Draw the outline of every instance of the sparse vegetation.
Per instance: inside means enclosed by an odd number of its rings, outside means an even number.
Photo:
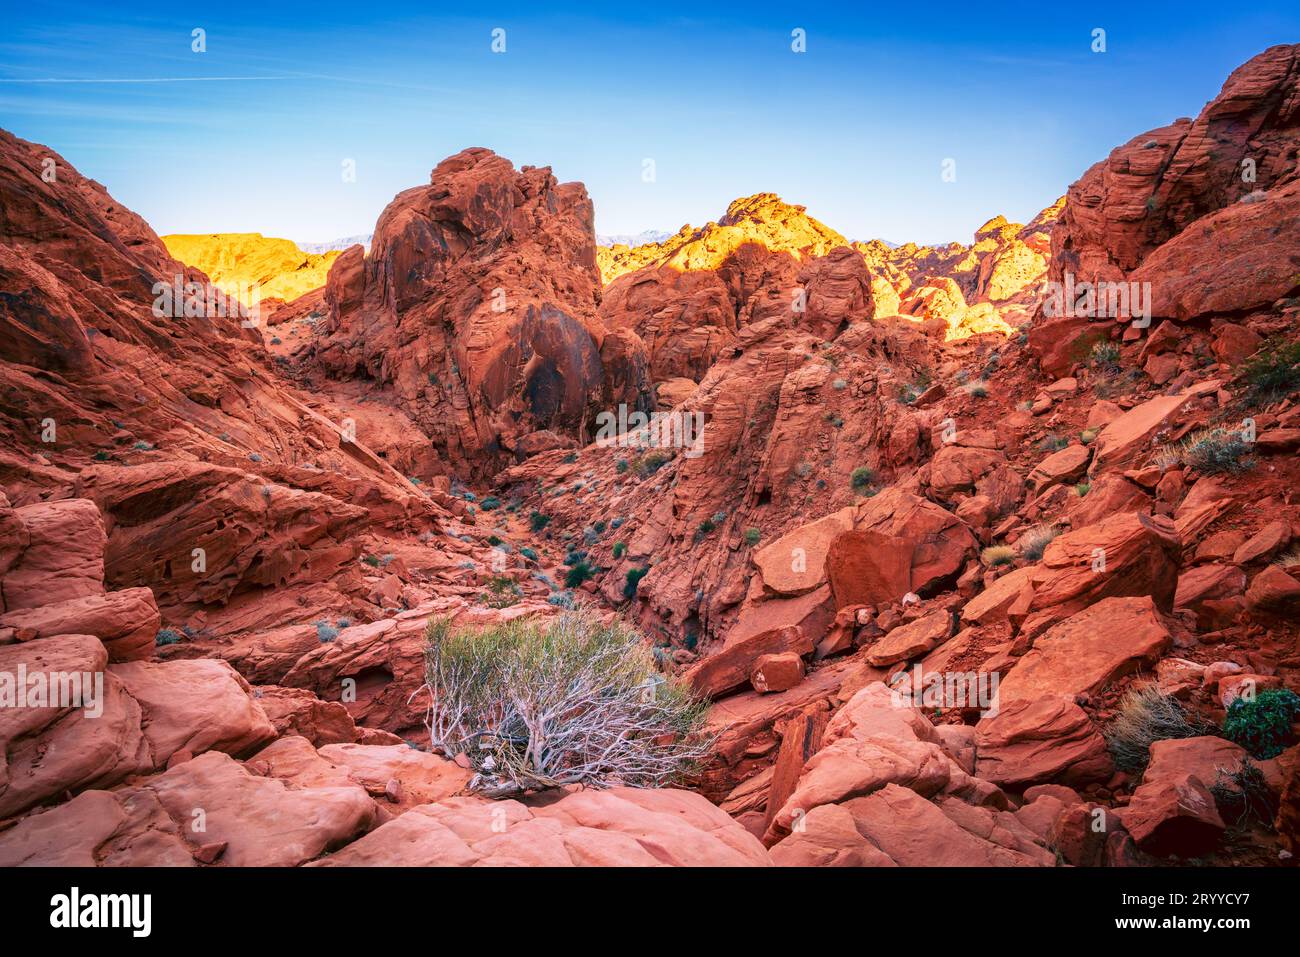
[[[1278,809],[1278,802],[1263,773],[1250,759],[1246,757],[1235,770],[1216,767],[1216,781],[1209,786],[1216,805],[1228,822],[1238,828],[1260,825],[1271,828]]]
[[[479,596],[479,604],[493,608],[503,608],[513,606],[522,598],[522,591],[518,583],[512,578],[507,575],[496,575],[486,585],[487,590]]]
[[[597,574],[598,569],[587,562],[584,557],[570,566],[565,577],[565,587],[570,589],[579,587],[586,581]]]
[[[1250,446],[1239,431],[1218,427],[1212,427],[1193,434],[1182,444],[1180,456],[1184,464],[1205,474],[1232,473],[1244,471],[1253,466],[1253,460],[1250,456]]]
[[[158,631],[155,638],[155,645],[160,647],[177,643],[181,641],[184,636],[179,632],[170,628],[163,628]]]
[[[491,511],[499,508],[501,504],[499,499],[495,496],[487,496],[479,502],[479,507],[484,511]]]
[[[758,544],[761,538],[761,530],[756,527],[748,527],[744,534],[744,540],[748,546],[754,546]]]
[[[634,568],[628,570],[625,577],[625,584],[623,590],[624,598],[629,600],[635,597],[640,581],[648,572],[650,568]]]
[[[430,702],[428,724],[433,749],[449,757],[465,755],[475,772],[470,788],[496,798],[576,784],[598,787],[614,783],[637,787],[658,787],[673,783],[692,771],[711,745],[703,733],[706,706],[674,679],[660,675],[640,635],[621,623],[606,624],[579,610],[547,622],[515,621],[478,631],[454,629],[447,618],[433,618],[426,629],[425,676]]]
[[[379,557],[371,555],[366,555],[360,560],[364,563],[371,567],[377,568],[381,565]]]
[[[1079,437],[1082,445],[1090,445],[1096,438],[1100,431],[1100,429],[1094,429],[1081,430]]]
[[[1242,365],[1239,377],[1245,388],[1241,398],[1247,406],[1262,406],[1283,399],[1300,390],[1300,341],[1289,341],[1278,339],[1268,343],[1252,358]]]
[[[1041,559],[1048,545],[1061,533],[1057,527],[1050,525],[1037,525],[1029,529],[1017,540],[1016,545],[1021,556],[1029,561],[1037,561]]]
[[[322,620],[315,623],[316,632],[318,640],[322,643],[329,643],[334,641],[338,635],[338,629],[332,626],[326,621]]]
[[[522,557],[535,562],[538,560],[539,556],[536,550],[528,546],[524,546],[519,549],[519,553]]]
[[[664,465],[671,460],[672,456],[666,452],[654,451],[637,457],[633,463],[633,467],[637,475],[644,479],[654,474]]]
[[[974,398],[985,398],[988,394],[988,388],[981,382],[975,382],[964,387],[967,394]]]
[[[622,541],[614,543],[612,550],[612,555],[615,560],[620,560],[626,552],[627,545]]]
[[[536,510],[532,510],[529,520],[531,532],[539,533],[545,529],[551,520],[551,516],[547,515]]]
[[[1116,343],[1106,340],[1097,342],[1093,346],[1089,358],[1090,365],[1099,371],[1108,374],[1118,372],[1120,368],[1121,352],[1120,347]]]
[[[1075,484],[1074,489],[1075,493],[1081,498],[1086,496],[1091,489],[1091,483],[1085,481]]]
[[[1251,700],[1239,696],[1228,707],[1223,727],[1224,736],[1245,748],[1256,758],[1267,760],[1280,754],[1293,740],[1292,725],[1300,716],[1300,696],[1288,689],[1269,689],[1258,692]]]
[[[1016,551],[1008,545],[986,547],[981,553],[981,559],[986,566],[995,567],[1010,564],[1016,558]]]
[[[93,458],[96,461],[100,462],[109,461],[111,458],[110,454],[104,450],[99,450],[94,453]]]
[[[1154,684],[1147,684],[1128,691],[1120,700],[1116,716],[1104,730],[1104,736],[1117,768],[1136,774],[1143,772],[1150,758],[1149,750],[1152,743],[1159,740],[1195,737],[1208,733],[1206,726],[1191,716],[1177,699],[1164,693]]]
[[[876,483],[876,473],[870,467],[861,466],[854,469],[850,477],[850,483],[853,490],[859,494],[867,494],[869,490],[874,490]]]

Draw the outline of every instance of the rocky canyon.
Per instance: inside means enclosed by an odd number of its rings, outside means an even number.
[[[968,241],[932,246],[848,237],[796,196],[757,191],[651,243],[600,246],[588,188],[474,145],[441,159],[378,212],[369,244],[315,253],[261,233],[158,234],[66,155],[0,130],[0,866],[403,866],[1106,867],[1294,864],[1300,829],[1300,45],[1276,45],[1238,66],[1198,113],[1113,146],[1027,223],[989,215]],[[545,743],[521,700],[474,701],[476,686],[439,655],[494,668],[488,648],[519,641],[547,656],[576,633],[631,637],[617,661],[654,706],[596,683],[578,705],[551,708]],[[619,701],[634,715],[601,748],[630,748],[626,764],[594,759],[572,727]],[[464,717],[440,681],[467,680]],[[583,643],[597,673],[609,646]]]

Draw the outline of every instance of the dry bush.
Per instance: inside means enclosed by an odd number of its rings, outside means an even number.
[[[1149,750],[1152,743],[1159,740],[1194,737],[1214,731],[1189,714],[1175,698],[1160,691],[1156,685],[1148,684],[1138,688],[1130,689],[1119,702],[1117,715],[1103,731],[1107,746],[1119,770],[1137,773],[1144,771],[1150,758]]]
[[[709,754],[712,742],[702,732],[706,706],[678,682],[657,672],[651,651],[637,632],[619,623],[607,624],[581,609],[544,621],[513,621],[479,630],[457,630],[444,618],[431,619],[426,629],[425,674],[431,701],[427,721],[434,749],[450,757],[465,754],[476,773],[471,788],[498,797],[577,783],[596,786],[659,787],[678,780]]]

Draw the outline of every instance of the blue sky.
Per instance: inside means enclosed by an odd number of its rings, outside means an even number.
[[[853,239],[961,241],[995,213],[1025,222],[1116,145],[1152,127],[1197,113],[1235,67],[1272,44],[1300,41],[1300,4],[1284,4],[852,4],[847,11],[811,4],[708,5],[626,3],[606,11],[598,4],[322,3],[135,4],[129,13],[104,3],[7,3],[0,41],[0,126],[55,149],[163,232],[249,231],[315,242],[367,231],[396,191],[425,182],[436,161],[469,145],[488,146],[520,165],[550,165],[561,180],[582,180],[595,200],[597,231],[611,233],[677,228],[718,218],[731,198],[774,190]],[[807,53],[791,52],[791,29],[807,31]],[[206,30],[207,53],[191,52],[192,29]],[[1106,53],[1091,52],[1093,28],[1106,30]],[[492,53],[492,29],[505,29],[506,53]],[[941,163],[956,160],[956,182],[942,181]],[[356,160],[356,182],[343,182],[343,160]],[[642,180],[645,159],[655,160],[655,182]]]

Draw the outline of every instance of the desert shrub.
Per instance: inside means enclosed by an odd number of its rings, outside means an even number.
[[[367,564],[368,566],[377,568],[380,564],[380,559],[373,555],[366,555],[361,559],[363,563]]]
[[[983,398],[987,397],[988,393],[987,387],[982,383],[977,382],[964,387],[967,394],[974,398]]]
[[[351,627],[352,623],[350,619],[346,617],[336,620],[336,627],[341,630]]]
[[[615,464],[616,472],[620,474],[627,472],[629,468],[629,463],[627,459],[618,459]]]
[[[547,601],[551,605],[571,610],[577,608],[577,602],[574,595],[571,591],[563,590],[554,592],[548,596]]]
[[[571,565],[565,575],[565,587],[570,589],[579,587],[586,581],[596,575],[597,569],[589,564],[584,558]]]
[[[157,632],[155,639],[156,646],[163,646],[177,643],[181,641],[183,637],[181,633],[171,628],[163,628]]]
[[[1080,497],[1085,497],[1091,490],[1091,482],[1079,482],[1074,487],[1075,493]]]
[[[1294,547],[1273,560],[1271,564],[1286,570],[1296,566],[1300,566],[1300,547]]]
[[[852,471],[850,478],[851,486],[855,492],[862,493],[874,487],[876,480],[876,474],[872,468],[865,466],[860,466]]]
[[[133,446],[134,449],[140,451],[149,451],[154,450],[155,446],[147,441],[137,441]]]
[[[563,464],[575,464],[578,460],[578,454],[575,452],[570,452],[564,456],[561,460]]]
[[[1080,440],[1083,445],[1090,445],[1096,438],[1100,431],[1101,430],[1097,428],[1082,430],[1079,435]]]
[[[546,622],[515,621],[476,631],[454,629],[447,618],[431,619],[426,629],[425,676],[430,703],[427,723],[433,749],[449,757],[464,755],[475,772],[469,787],[490,796],[501,797],[568,785],[658,787],[677,782],[707,756],[711,743],[703,733],[706,707],[680,683],[657,673],[651,653],[639,634],[621,623],[606,624],[578,610]]]
[[[1045,451],[1058,451],[1066,448],[1069,444],[1068,438],[1055,434],[1049,434],[1041,439],[1038,444],[1039,449]]]
[[[500,500],[495,496],[487,496],[479,503],[479,507],[484,511],[491,511],[500,507]]]
[[[633,464],[634,471],[642,478],[646,478],[654,474],[664,465],[671,460],[672,456],[666,452],[655,451],[637,457]]]
[[[634,568],[628,570],[625,577],[625,584],[623,590],[624,597],[629,600],[635,597],[640,581],[648,572],[649,568]]]
[[[1300,341],[1277,340],[1269,343],[1241,367],[1239,378],[1246,388],[1241,398],[1247,405],[1266,405],[1300,391]]]
[[[531,561],[537,561],[539,557],[536,550],[527,546],[525,546],[520,548],[519,552],[521,556]]]
[[[1255,757],[1265,760],[1275,757],[1283,751],[1293,738],[1291,725],[1300,715],[1300,696],[1288,689],[1270,689],[1258,692],[1251,701],[1241,696],[1229,704],[1223,727],[1224,736],[1245,748]]]
[[[758,544],[761,538],[761,530],[756,527],[748,527],[744,534],[744,539],[747,545],[753,546]]]
[[[318,640],[322,643],[328,643],[334,641],[338,635],[338,630],[326,621],[322,620],[315,623],[316,632]]]
[[[594,523],[593,528],[597,534],[603,534],[606,530],[608,526],[606,521],[601,520]]]
[[[1181,458],[1185,464],[1205,474],[1233,473],[1247,470],[1253,463],[1249,455],[1250,447],[1239,431],[1215,427],[1197,432],[1188,438],[1182,446]]]
[[[981,553],[981,559],[986,566],[993,567],[1009,564],[1014,560],[1016,553],[1014,549],[1005,545],[1000,546],[991,546],[984,549]]]
[[[504,608],[512,606],[518,602],[522,596],[522,591],[518,583],[508,575],[496,575],[487,584],[486,591],[480,594],[478,601],[483,606],[494,608]]]
[[[838,391],[845,389],[847,386],[846,380],[842,378],[837,378],[832,383],[832,388]]]
[[[1120,367],[1121,351],[1118,345],[1110,341],[1098,341],[1092,348],[1089,360],[1093,367],[1103,372],[1113,373],[1118,371]]]
[[[1140,774],[1145,768],[1150,758],[1149,750],[1152,743],[1159,740],[1194,737],[1207,733],[1207,728],[1188,713],[1177,699],[1160,691],[1153,683],[1138,688],[1130,689],[1119,702],[1116,716],[1104,730],[1105,741],[1118,769]]]
[[[1021,556],[1030,561],[1037,561],[1041,559],[1047,546],[1060,534],[1060,530],[1054,526],[1046,525],[1038,525],[1029,529],[1017,540],[1016,544]]]
[[[551,516],[547,515],[536,510],[533,510],[530,515],[529,523],[532,532],[538,533],[544,530],[551,521]]]
[[[612,555],[615,560],[620,560],[626,552],[627,547],[625,543],[620,541],[615,543],[612,550]]]
[[[111,456],[106,450],[99,450],[94,453],[93,460],[101,462],[110,460]]]
[[[1272,826],[1278,809],[1278,802],[1261,769],[1248,759],[1243,759],[1238,769],[1231,770],[1220,767],[1216,768],[1216,780],[1210,787],[1216,805],[1228,822],[1237,827],[1247,827],[1255,825]]]

